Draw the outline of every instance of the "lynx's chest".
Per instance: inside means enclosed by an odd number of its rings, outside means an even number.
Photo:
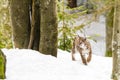
[[[90,51],[88,47],[85,43],[80,43],[82,44],[77,45],[75,51],[77,52],[81,52],[82,55],[88,54]],[[78,48],[77,49],[77,47],[78,47]]]

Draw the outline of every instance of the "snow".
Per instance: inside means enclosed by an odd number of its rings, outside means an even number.
[[[2,50],[5,54],[7,58],[7,68],[6,73],[7,79],[5,80],[41,80],[39,79],[46,80],[111,80],[112,64],[112,58],[107,57],[99,56],[93,54],[92,60],[87,66],[83,64],[82,64],[81,60],[73,61],[71,59],[71,53],[67,52],[68,51],[63,51],[59,49],[58,50],[58,56],[57,58],[49,55],[45,55],[33,50],[25,49],[2,49]]]
[[[71,53],[58,49],[58,54],[57,58],[49,55],[45,55],[33,50],[25,49],[2,49],[2,50],[5,54],[7,58],[7,62],[6,75],[7,79],[5,80],[41,80],[39,79],[46,80],[111,80],[112,68],[112,58],[110,57],[104,57],[105,53],[105,18],[102,16],[101,16],[98,22],[94,22],[89,25],[88,27],[85,27],[85,32],[87,36],[92,36],[95,34],[99,34],[100,36],[94,38],[98,41],[96,42],[92,41],[94,40],[89,40],[91,44],[92,48],[92,59],[90,63],[87,66],[82,63],[81,60],[80,55],[79,53],[75,55],[77,61],[72,61],[71,57]],[[77,20],[79,21],[76,21],[76,25],[78,25],[82,23],[81,20]]]

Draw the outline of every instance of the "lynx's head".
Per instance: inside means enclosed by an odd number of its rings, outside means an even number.
[[[75,40],[75,45],[80,45],[86,41],[86,38],[80,37],[81,36],[76,36],[74,42]]]

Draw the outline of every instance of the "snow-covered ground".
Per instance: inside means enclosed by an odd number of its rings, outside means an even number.
[[[85,31],[87,36],[91,36],[95,34],[99,34],[100,36],[94,38],[98,41],[96,42],[95,42],[92,40],[90,40],[92,47],[93,56],[92,54],[92,60],[87,66],[82,64],[80,57],[80,55],[77,55],[77,61],[72,61],[71,58],[71,53],[58,49],[58,57],[56,58],[52,56],[48,55],[44,55],[38,52],[33,50],[23,49],[2,49],[5,54],[7,57],[7,64],[6,75],[7,79],[5,80],[111,80],[112,66],[112,58],[108,57],[104,57],[105,53],[105,18],[102,16],[101,16],[98,22],[94,22],[89,25],[89,27],[85,27]],[[78,25],[79,25],[81,21],[79,20],[77,20],[75,24]]]
[[[111,80],[112,64],[112,58],[105,57],[93,55],[92,60],[87,66],[82,64],[81,61],[81,60],[76,61],[72,61],[71,58],[71,53],[64,51],[58,49],[58,57],[56,58],[52,56],[48,55],[44,55],[36,51],[25,49],[2,49],[5,54],[7,57],[7,68],[6,72],[7,78],[6,80]]]
[[[71,53],[58,49],[58,55],[56,59],[55,57],[48,55],[44,55],[36,51],[27,49],[2,49],[5,54],[7,57],[7,64],[6,75],[7,79],[5,80],[111,80],[112,66],[112,58],[108,57],[104,57],[105,51],[105,18],[103,17],[99,17],[101,18],[99,22],[94,22],[88,26],[91,26],[89,27],[85,27],[85,31],[87,36],[91,36],[95,34],[99,34],[100,36],[94,38],[98,41],[96,42],[92,41],[94,40],[89,40],[91,44],[92,48],[92,59],[90,63],[87,66],[82,64],[80,57],[80,54],[76,55],[77,61],[72,61],[71,58]],[[81,24],[80,23],[79,19],[75,24],[77,25]]]

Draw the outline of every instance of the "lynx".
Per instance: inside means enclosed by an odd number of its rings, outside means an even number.
[[[90,43],[86,38],[78,36],[76,36],[73,41],[72,54],[72,60],[75,61],[75,56],[74,55],[76,52],[77,50],[79,52],[82,60],[83,64],[87,65],[87,63],[91,61],[92,55],[92,51]],[[86,56],[87,54],[87,58]]]

